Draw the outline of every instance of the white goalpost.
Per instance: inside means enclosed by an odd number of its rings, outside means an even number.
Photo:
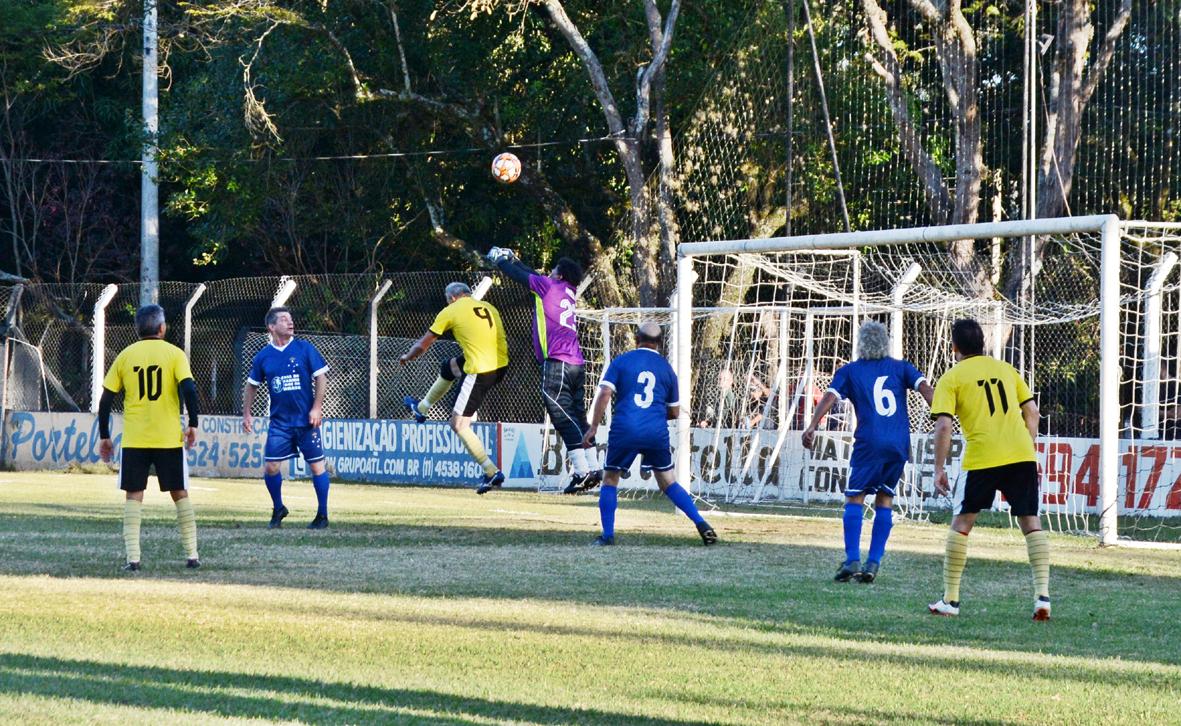
[[[703,497],[807,507],[838,503],[844,485],[835,462],[847,462],[853,412],[836,409],[825,429],[825,463],[802,449],[798,436],[835,367],[855,358],[856,328],[863,319],[881,319],[892,333],[892,354],[912,359],[933,381],[951,366],[950,323],[958,317],[975,317],[985,327],[991,354],[1011,361],[1028,380],[1043,410],[1043,431],[1039,439],[1043,512],[1052,529],[1096,534],[1104,544],[1181,542],[1181,282],[1177,262],[1181,247],[1181,225],[1122,221],[1113,215],[1094,216],[759,239],[682,243],[678,249],[676,295],[671,316],[674,360],[681,386],[676,450],[678,479]],[[909,400],[914,453],[898,501],[905,514],[916,516],[956,504],[933,495],[927,405],[916,395]],[[989,269],[987,256],[972,253],[977,243],[1022,251]]]

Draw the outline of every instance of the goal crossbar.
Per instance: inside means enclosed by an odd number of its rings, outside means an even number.
[[[1006,237],[1011,238],[1074,234],[1098,234],[1101,241],[1100,268],[1100,426],[1099,460],[1100,500],[1099,533],[1102,544],[1114,544],[1117,539],[1117,501],[1120,427],[1119,280],[1121,223],[1116,214],[869,231],[739,240],[680,243],[677,252],[677,280],[675,300],[676,366],[679,380],[680,408],[676,465],[678,480],[690,487],[692,480],[691,435],[693,323],[692,289],[696,278],[693,263],[695,258],[712,255],[756,253],[806,252],[916,243],[933,243]]]

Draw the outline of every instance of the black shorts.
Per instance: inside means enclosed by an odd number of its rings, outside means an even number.
[[[166,492],[187,490],[188,478],[188,462],[183,448],[131,448],[124,447],[120,456],[119,486],[121,490],[129,492],[140,492],[146,489],[148,477],[153,467],[161,491]]]
[[[466,374],[463,379],[453,409],[454,413],[467,417],[474,416],[487,394],[504,376],[507,370],[507,366],[489,372],[476,374]]]
[[[1039,514],[1040,492],[1037,462],[1028,461],[989,468],[968,471],[961,514],[973,514],[992,507],[996,492],[1000,491],[1010,506],[1011,512],[1014,516],[1035,516]]]

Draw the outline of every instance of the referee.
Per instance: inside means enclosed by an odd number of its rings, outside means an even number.
[[[126,494],[123,522],[123,533],[126,555],[125,571],[137,571],[141,568],[140,533],[143,499],[150,471],[153,467],[161,490],[170,494],[176,506],[179,531],[186,552],[188,569],[199,568],[195,515],[187,490],[188,467],[184,449],[195,444],[198,424],[197,392],[188,361],[182,350],[164,340],[166,326],[164,310],[159,305],[151,304],[138,308],[135,323],[140,340],[124,349],[116,358],[106,376],[99,405],[100,456],[110,462],[115,449],[110,432],[111,407],[117,394],[124,393],[124,416],[118,485]],[[188,413],[187,427],[182,429],[180,399],[182,394]]]

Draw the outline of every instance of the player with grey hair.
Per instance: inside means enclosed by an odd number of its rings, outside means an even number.
[[[838,400],[851,400],[857,416],[843,519],[846,556],[834,579],[841,583],[853,579],[866,584],[875,581],[892,525],[892,500],[910,454],[910,425],[907,407],[907,390],[917,390],[930,405],[935,390],[912,363],[889,357],[890,340],[885,326],[875,321],[866,321],[858,331],[858,359],[839,368],[834,375],[830,386],[819,403],[811,422],[803,433],[803,445],[810,450],[814,446],[818,427]],[[860,540],[866,494],[875,494],[875,510],[869,551],[864,567],[860,566]]]
[[[506,334],[499,312],[492,304],[472,298],[472,289],[463,282],[452,282],[445,287],[446,308],[439,312],[429,329],[398,361],[404,365],[425,353],[438,337],[450,331],[462,349],[462,355],[444,362],[437,378],[421,401],[413,396],[405,396],[404,403],[416,422],[425,423],[429,409],[448,392],[456,380],[463,378],[449,423],[471,456],[484,470],[483,480],[477,489],[477,494],[484,494],[501,486],[505,478],[471,427],[472,420],[488,392],[501,381],[507,371],[508,353]]]

